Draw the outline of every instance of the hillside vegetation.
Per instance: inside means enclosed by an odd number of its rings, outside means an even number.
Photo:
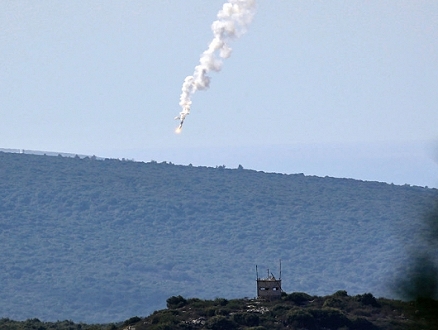
[[[424,237],[430,230],[423,221],[427,211],[433,208],[438,197],[436,189],[334,178],[257,172],[252,170],[185,166],[152,162],[147,163],[109,159],[53,157],[0,152],[0,256],[2,293],[0,297],[0,316],[20,320],[37,318],[50,321],[68,319],[78,322],[103,323],[123,320],[133,315],[146,315],[165,306],[166,298],[170,296],[198,297],[202,299],[251,297],[255,295],[255,264],[263,271],[267,268],[277,274],[279,258],[283,265],[283,288],[288,291],[307,292],[311,295],[326,295],[343,288],[353,295],[371,291],[375,296],[396,297],[407,290],[400,290],[398,277],[423,271],[410,260],[416,250],[429,251],[432,247]]]
[[[271,301],[265,301],[257,299],[231,299],[217,298],[213,300],[204,300],[196,298],[185,299],[181,296],[173,296],[167,299],[167,309],[159,310],[144,318],[135,316],[119,323],[91,325],[69,321],[43,322],[38,319],[31,319],[19,322],[8,319],[0,319],[0,329],[17,330],[37,329],[42,330],[173,330],[181,329],[190,330],[202,329],[223,330],[269,330],[296,329],[317,330],[321,329],[334,330],[434,330],[438,328],[438,301],[430,299],[419,299],[415,301],[406,302],[381,298],[376,299],[373,295],[369,293],[349,297],[346,291],[340,290],[331,295],[322,297],[309,295],[301,292],[296,292],[289,294],[283,293],[281,300]]]

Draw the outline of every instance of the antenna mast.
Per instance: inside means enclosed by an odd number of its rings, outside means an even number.
[[[281,258],[280,260],[280,274],[279,278],[281,281],[281,273],[282,275],[281,266]]]

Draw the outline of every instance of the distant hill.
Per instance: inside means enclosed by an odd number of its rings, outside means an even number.
[[[393,297],[410,290],[401,290],[398,278],[423,271],[410,258],[417,250],[427,254],[433,247],[426,238],[431,229],[423,221],[438,199],[438,190],[412,186],[399,186],[376,182],[367,182],[349,179],[268,173],[237,169],[178,166],[167,163],[123,161],[112,159],[99,160],[94,157],[53,157],[38,155],[0,152],[0,281],[2,288],[0,299],[0,316],[14,319],[69,320],[104,323],[123,320],[133,315],[145,315],[164,307],[165,299],[174,295],[212,299],[219,296],[229,299],[255,295],[255,264],[262,273],[268,268],[277,275],[279,258],[282,262],[283,288],[287,291],[300,291],[315,295],[326,295],[341,289],[354,295],[370,292],[377,296]],[[436,269],[433,263],[429,269],[433,276]]]
[[[94,159],[104,160],[102,159],[104,158],[93,156],[70,153],[60,152],[40,151],[38,150],[18,149],[0,148],[0,152],[11,153],[29,154],[34,155],[54,156],[69,157],[76,157],[82,158],[91,157]]]

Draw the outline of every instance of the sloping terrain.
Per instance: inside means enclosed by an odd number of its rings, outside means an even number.
[[[322,329],[341,330],[434,330],[438,328],[438,301],[431,299],[419,299],[407,302],[382,298],[377,299],[370,293],[353,296],[349,296],[346,291],[340,290],[331,295],[325,296],[311,296],[303,292],[283,293],[281,299],[272,301],[266,301],[258,299],[231,299],[217,298],[213,300],[204,300],[197,298],[186,299],[181,296],[173,296],[167,299],[167,309],[156,311],[147,317],[143,318],[135,316],[121,322],[105,324],[86,324],[69,321],[45,322],[35,318],[22,321],[16,321],[8,319],[0,319],[0,329],[17,330],[37,329],[44,330],[173,330],[181,329],[190,330],[202,329],[223,330],[268,330],[297,329],[317,330]]]
[[[165,163],[54,157],[0,152],[0,281],[2,288],[0,299],[0,316],[15,319],[39,318],[43,320],[70,319],[76,321],[105,323],[122,320],[134,315],[145,315],[163,307],[167,297],[174,295],[210,299],[220,296],[228,299],[255,295],[255,264],[262,276],[267,267],[278,276],[278,262],[282,260],[283,288],[288,291],[302,291],[314,295],[325,295],[343,288],[353,295],[371,291],[376,296],[393,297],[396,275],[409,270],[409,250],[428,247],[423,238],[428,229],[421,221],[438,197],[438,191],[434,189],[353,180],[257,172],[252,170],[182,166]]]
[[[143,319],[136,317],[126,320],[120,328],[129,330],[129,325],[137,330],[180,329],[194,329],[233,330],[248,329],[267,330],[298,329],[317,330],[321,329],[364,330],[371,330],[436,329],[438,325],[438,302],[430,299],[423,299],[407,302],[382,298],[377,299],[370,293],[353,296],[349,296],[346,291],[340,290],[331,295],[321,297],[299,292],[289,294],[283,293],[282,300],[266,301],[255,299],[237,299],[229,300],[218,297],[214,300],[186,299],[180,296],[174,296],[167,299],[168,309],[155,312],[148,317]]]

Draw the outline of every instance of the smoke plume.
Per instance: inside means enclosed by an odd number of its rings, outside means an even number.
[[[422,235],[417,243],[419,247],[408,251],[410,258],[409,263],[402,273],[397,275],[396,284],[394,288],[395,293],[403,298],[410,300],[421,299],[438,299],[438,256],[436,252],[438,248],[438,201],[435,201],[433,208],[425,213],[423,220],[426,229],[424,230]]]
[[[217,14],[217,19],[211,26],[214,36],[207,49],[202,54],[200,58],[200,63],[195,67],[193,75],[187,76],[184,81],[179,103],[182,108],[180,114],[176,119],[181,119],[180,129],[186,116],[190,113],[191,97],[196,91],[207,89],[210,83],[210,78],[207,74],[211,71],[220,71],[222,66],[222,60],[230,57],[232,50],[229,45],[230,41],[239,37],[246,32],[246,28],[252,20],[255,13],[255,0],[229,0]]]

